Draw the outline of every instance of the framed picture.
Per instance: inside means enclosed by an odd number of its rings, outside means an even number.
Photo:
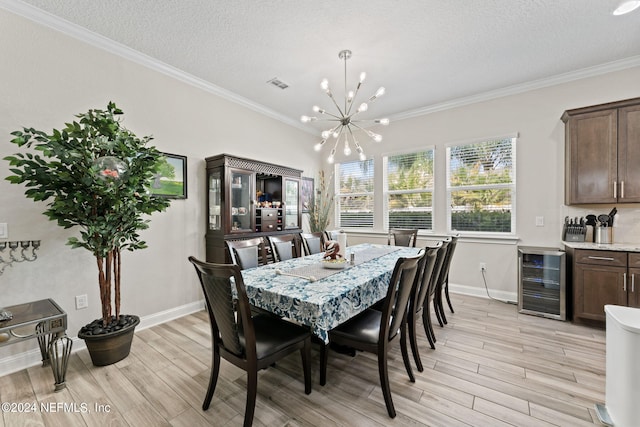
[[[153,178],[151,185],[152,194],[163,197],[178,199],[187,199],[187,157],[168,153],[163,153],[162,162],[157,174]]]
[[[313,201],[314,183],[314,179],[312,178],[302,177],[301,186],[302,213],[308,213],[310,205]]]

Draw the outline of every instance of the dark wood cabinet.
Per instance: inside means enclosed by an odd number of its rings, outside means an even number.
[[[627,306],[631,307],[640,308],[640,253],[629,253],[628,262],[628,283],[627,284],[628,300]]]
[[[206,158],[208,196],[207,205],[208,209],[206,243],[206,261],[221,263],[230,261],[225,244],[225,240],[239,240],[276,234],[301,233],[301,203],[299,188],[302,171],[291,168],[224,154]]]
[[[619,109],[618,112],[618,178],[620,182],[620,188],[619,201],[624,202],[640,202],[640,104]]]
[[[569,251],[571,255],[573,266],[573,320],[579,322],[596,322],[603,326],[606,320],[604,306],[608,304],[637,307],[639,302],[638,291],[635,281],[636,275],[640,280],[640,254],[614,251],[574,249]]]
[[[637,166],[640,162],[640,98],[565,111],[562,117],[565,127],[565,204],[626,203],[640,202],[640,170]]]

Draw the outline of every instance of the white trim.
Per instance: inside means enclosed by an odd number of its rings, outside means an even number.
[[[196,302],[191,303],[142,317],[140,323],[135,330],[138,331],[152,327],[201,310],[204,308],[204,299]],[[40,351],[38,347],[18,354],[15,354],[0,360],[0,377],[34,366],[42,364]],[[75,335],[72,339],[72,353],[75,353],[86,348],[84,340],[80,339]],[[34,344],[37,341],[33,340]]]
[[[449,148],[457,146],[488,142],[489,141],[501,140],[506,139],[519,139],[519,132],[515,131],[517,132],[512,132],[503,134],[486,136],[486,137],[473,138],[464,140],[459,140],[445,143],[445,148]]]
[[[389,231],[389,196],[399,194],[408,194],[431,193],[431,229],[419,229],[426,231],[432,231],[435,223],[434,205],[436,184],[436,145],[431,145],[423,148],[413,148],[400,151],[386,153],[382,155],[382,182],[383,204],[382,222],[383,229]],[[429,188],[414,188],[406,190],[389,190],[388,185],[388,161],[389,157],[422,153],[426,153],[430,151],[432,155],[432,186]]]
[[[413,118],[481,102],[513,95],[583,79],[635,67],[640,66],[640,55],[577,70],[542,79],[532,81],[474,95],[427,106],[390,116],[390,120],[394,122],[401,120]]]
[[[185,72],[114,41],[26,3],[16,0],[0,0],[0,7],[13,13],[35,22],[53,29],[88,44],[112,53],[196,87],[265,115],[313,135],[317,135],[317,130],[272,110],[220,87],[191,75]],[[550,77],[477,94],[403,112],[390,116],[391,121],[403,120],[494,99],[591,77],[635,67],[640,65],[640,55],[627,58],[557,75]]]
[[[461,232],[457,231],[450,233],[444,233],[431,230],[419,230],[418,235],[418,243],[422,240],[432,242],[442,240],[454,234],[459,234],[458,244],[465,243],[493,244],[502,245],[517,245],[521,239],[515,235],[509,235],[475,232]],[[389,231],[376,229],[343,228],[344,231],[355,236],[362,239],[371,238],[382,238],[386,239]]]
[[[35,7],[20,1],[0,0],[0,7],[16,14],[69,36],[75,39],[133,62],[220,97],[245,107],[313,135],[317,135],[317,130],[304,125],[297,120],[292,119],[264,106],[190,74],[108,38]]]
[[[479,232],[473,231],[467,232],[472,235],[479,234],[503,234],[510,238],[516,238],[515,233],[517,232],[516,223],[516,210],[517,184],[516,180],[517,172],[517,163],[516,158],[517,144],[519,136],[518,131],[507,135],[489,137],[481,139],[472,139],[467,142],[462,141],[447,143],[445,146],[445,164],[446,168],[445,179],[446,203],[446,226],[447,232],[454,233],[460,233],[461,231],[452,229],[452,193],[455,191],[476,190],[500,188],[511,189],[511,232],[507,233]],[[484,143],[497,140],[506,140],[511,139],[512,181],[507,184],[487,184],[471,186],[468,185],[451,187],[451,151],[453,147],[457,147]]]
[[[478,287],[454,284],[450,282],[449,287],[450,293],[453,293],[478,297],[489,299],[486,289],[483,287]],[[504,302],[508,301],[512,303],[517,303],[518,299],[517,292],[513,292],[494,290],[489,289],[490,297]]]

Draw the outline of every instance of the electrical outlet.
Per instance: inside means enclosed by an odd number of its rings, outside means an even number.
[[[536,216],[535,219],[535,225],[538,227],[543,227],[544,225],[544,216]]]
[[[482,262],[479,264],[479,268],[481,272],[485,272],[487,270],[486,263]]]
[[[88,307],[88,297],[85,293],[84,295],[79,295],[75,297],[75,300],[76,310],[84,309]]]
[[[8,228],[7,223],[0,223],[0,238],[8,238]]]

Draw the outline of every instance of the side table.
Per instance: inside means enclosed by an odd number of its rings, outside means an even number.
[[[0,346],[7,345],[30,339],[37,338],[42,356],[43,366],[50,365],[52,369],[55,382],[55,391],[60,391],[66,387],[65,378],[73,341],[66,336],[67,320],[67,314],[51,298],[7,307],[5,309],[13,314],[11,320],[0,321]]]

